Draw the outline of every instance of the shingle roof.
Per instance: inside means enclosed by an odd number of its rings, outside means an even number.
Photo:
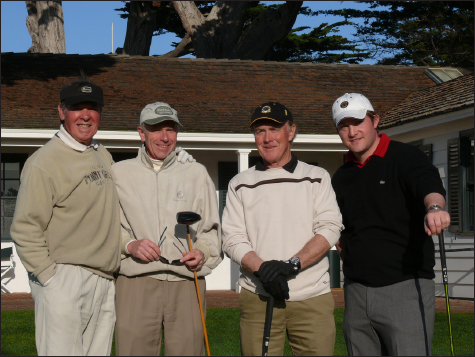
[[[381,119],[380,128],[385,129],[395,126],[422,119],[427,117],[459,110],[474,105],[474,74],[472,73],[454,79],[413,93],[401,103],[387,112]]]
[[[359,92],[369,97],[376,111],[383,114],[403,101],[413,92],[435,85],[423,72],[427,67],[415,67],[364,65],[347,65],[204,59],[166,59],[150,56],[36,54],[22,53],[1,53],[1,106],[2,128],[41,128],[56,129],[59,124],[57,109],[61,87],[79,77],[80,67],[97,84],[104,89],[105,107],[100,128],[104,130],[136,130],[140,113],[145,105],[157,101],[167,102],[176,109],[186,132],[248,133],[250,117],[255,107],[269,100],[280,101],[291,110],[300,133],[323,134],[334,134],[335,130],[331,120],[331,108],[335,99],[347,92]]]

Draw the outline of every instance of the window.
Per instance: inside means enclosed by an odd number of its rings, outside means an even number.
[[[447,148],[448,156],[448,202],[449,212],[451,219],[450,232],[458,233],[474,231],[474,135],[473,130],[468,130],[460,133],[459,138],[449,139]]]
[[[24,164],[28,157],[28,154],[2,154],[1,158],[1,231],[2,241],[10,239],[9,233],[11,224],[13,217],[17,196],[20,184],[20,175]]]
[[[432,148],[432,144],[423,144],[423,139],[415,141],[409,142],[407,143],[414,146],[415,146],[420,150],[426,154],[429,159],[429,160],[432,164],[432,155],[433,157]]]

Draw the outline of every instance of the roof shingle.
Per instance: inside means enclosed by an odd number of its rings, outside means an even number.
[[[380,128],[385,129],[428,117],[458,110],[474,105],[474,74],[472,73],[451,80],[413,93],[401,103],[390,110],[381,118]]]
[[[57,109],[60,91],[63,85],[77,79],[81,68],[97,84],[103,88],[105,104],[101,125],[101,130],[136,130],[140,113],[145,105],[157,101],[167,102],[176,109],[185,132],[248,133],[251,114],[258,105],[267,101],[274,100],[285,104],[292,112],[301,134],[335,134],[331,111],[333,101],[346,92],[359,92],[368,97],[377,111],[383,114],[400,103],[415,91],[435,85],[423,72],[427,67],[382,66],[372,65],[345,65],[206,59],[164,59],[152,56],[148,57],[116,55],[85,55],[1,53],[1,85],[2,99],[1,104],[2,128],[39,128],[56,129],[59,124]]]

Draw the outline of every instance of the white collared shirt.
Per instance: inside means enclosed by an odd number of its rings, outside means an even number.
[[[99,143],[93,139],[91,141],[90,145],[85,145],[79,142],[70,135],[61,123],[60,129],[55,135],[61,139],[65,144],[74,150],[82,152],[84,152],[86,149],[91,148],[97,149],[99,147]]]

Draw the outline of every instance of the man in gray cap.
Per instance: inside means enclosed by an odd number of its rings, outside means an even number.
[[[215,187],[204,166],[195,162],[178,163],[175,150],[179,124],[177,112],[166,103],[156,102],[145,107],[141,113],[138,131],[143,144],[136,158],[116,163],[112,169],[119,195],[121,211],[122,241],[121,245],[122,259],[116,286],[116,310],[117,314],[116,335],[117,355],[160,355],[162,325],[164,329],[165,355],[204,355],[204,342],[198,300],[193,278],[195,270],[198,276],[201,299],[205,302],[205,277],[222,261],[221,242],[221,231]],[[177,223],[176,214],[181,211],[192,211],[201,215],[202,219],[191,226],[193,252],[188,248],[186,227]],[[187,336],[186,343],[182,336]]]
[[[103,104],[103,92],[100,87],[92,83],[83,75],[80,79],[63,87],[60,96],[61,103],[58,107],[61,125],[54,137],[28,159],[22,172],[21,181],[11,233],[21,260],[29,274],[30,286],[35,305],[35,336],[38,355],[110,355],[115,319],[113,273],[118,270],[120,262],[120,232],[118,195],[111,174],[112,157],[105,148],[93,139],[100,123]]]

